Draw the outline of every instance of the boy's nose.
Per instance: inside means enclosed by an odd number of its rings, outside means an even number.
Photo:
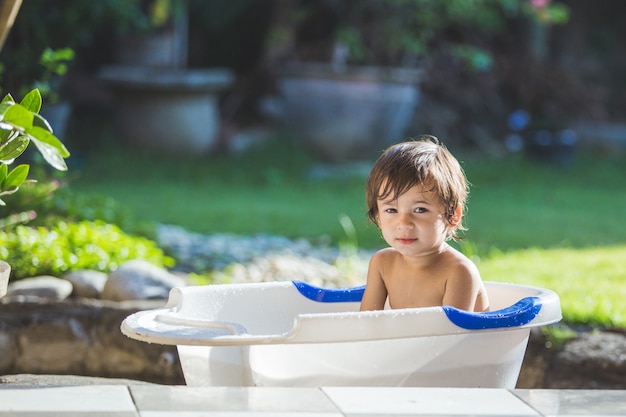
[[[405,214],[401,214],[399,217],[398,222],[398,228],[402,229],[413,228],[413,224],[410,220],[409,216]]]

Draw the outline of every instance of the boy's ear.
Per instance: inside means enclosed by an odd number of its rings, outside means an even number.
[[[463,212],[463,208],[461,205],[457,205],[453,214],[450,218],[449,221],[450,225],[454,227],[460,224],[462,217]]]

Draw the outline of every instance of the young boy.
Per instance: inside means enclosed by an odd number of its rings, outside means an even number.
[[[455,157],[433,136],[426,135],[417,140],[397,144],[387,149],[375,163],[367,179],[366,192],[369,219],[380,228],[383,237],[390,246],[375,253],[370,260],[365,291],[361,304],[361,311],[384,309],[387,299],[391,308],[410,308],[447,305],[469,311],[488,311],[489,303],[486,291],[476,266],[464,255],[445,242],[450,239],[458,239],[457,230],[463,230],[462,217],[468,193],[468,185],[464,172]]]

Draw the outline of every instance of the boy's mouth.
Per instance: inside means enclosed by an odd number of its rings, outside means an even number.
[[[418,240],[415,238],[397,238],[396,240],[401,244],[402,244],[406,245],[411,244]]]

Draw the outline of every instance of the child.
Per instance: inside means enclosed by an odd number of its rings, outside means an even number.
[[[469,311],[487,311],[489,307],[487,294],[476,266],[464,255],[445,242],[450,239],[458,239],[457,230],[465,230],[462,224],[462,217],[468,193],[468,184],[461,166],[451,153],[434,136],[426,135],[417,140],[397,144],[387,149],[375,163],[367,179],[366,192],[369,219],[380,228],[383,237],[390,246],[375,253],[370,260],[366,287],[361,304],[361,311],[383,309],[388,298],[390,308],[410,308],[447,305]]]

